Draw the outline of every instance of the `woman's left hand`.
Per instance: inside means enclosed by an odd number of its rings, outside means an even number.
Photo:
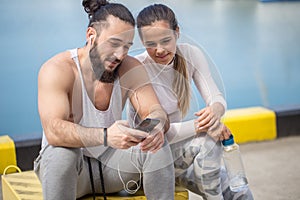
[[[196,131],[199,132],[206,132],[210,129],[213,129],[219,125],[220,121],[220,116],[218,112],[217,114],[213,106],[213,105],[202,109],[194,114],[198,117],[195,121],[196,125]]]
[[[220,120],[221,117],[224,113],[224,107],[219,103],[214,103],[212,105],[202,109],[194,114],[199,117],[195,120],[195,129],[197,133],[207,132],[205,133],[207,133],[214,138],[219,138],[220,134],[221,134],[222,128]]]

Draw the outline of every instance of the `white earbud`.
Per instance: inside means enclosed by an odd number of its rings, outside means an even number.
[[[91,35],[89,38],[89,42],[92,43],[92,39],[94,38],[94,35]]]

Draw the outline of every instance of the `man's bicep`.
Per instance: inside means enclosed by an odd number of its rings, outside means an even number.
[[[38,97],[39,111],[40,116],[42,119],[53,118],[57,118],[67,120],[69,115],[69,102],[65,93],[51,90],[43,90],[45,91],[40,91],[39,98]]]
[[[67,120],[69,116],[70,112],[69,100],[68,99],[68,94],[64,86],[64,83],[60,82],[57,78],[58,77],[53,77],[50,73],[48,77],[45,73],[42,72],[39,76],[38,87],[38,107],[40,116],[43,126],[47,125],[51,119],[58,119]]]
[[[151,84],[149,83],[137,89],[132,93],[131,94],[130,99],[131,103],[137,112],[139,116],[143,119],[145,118],[151,113],[159,107],[160,108],[161,107],[159,101],[153,88]]]

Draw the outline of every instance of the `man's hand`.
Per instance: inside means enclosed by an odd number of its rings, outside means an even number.
[[[145,132],[130,128],[127,121],[121,120],[120,121],[116,121],[112,126],[108,128],[107,133],[107,140],[108,146],[118,149],[127,149],[133,146],[135,146],[142,141],[142,137],[143,139],[149,135]]]

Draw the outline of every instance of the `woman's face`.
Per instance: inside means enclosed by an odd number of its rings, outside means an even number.
[[[168,22],[160,20],[162,21],[157,21],[148,26],[145,26],[141,28],[142,40],[144,46],[145,46],[148,53],[151,58],[157,63],[165,65],[165,64],[169,64],[173,59],[176,52],[176,45],[178,30],[175,31],[171,29]]]

